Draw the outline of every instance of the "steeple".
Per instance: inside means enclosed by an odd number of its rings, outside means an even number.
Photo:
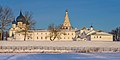
[[[22,13],[20,9],[20,15],[18,16],[22,16]]]
[[[62,25],[62,29],[68,29],[68,30],[72,29],[70,22],[70,20],[68,16],[68,10],[66,8],[66,13],[64,19],[64,21]]]

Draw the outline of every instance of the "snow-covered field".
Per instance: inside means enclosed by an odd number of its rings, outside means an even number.
[[[118,47],[119,49],[120,45],[119,47],[120,43],[120,42],[115,42],[105,41],[107,42],[103,41],[105,42],[101,41],[0,41],[0,46],[46,46],[59,47]]]
[[[0,56],[0,60],[120,60],[120,53],[71,53],[67,54],[69,53],[59,54],[47,54],[33,53],[28,53],[30,54],[26,53],[28,54],[20,53],[21,54],[16,53],[18,54],[12,53],[1,53]]]

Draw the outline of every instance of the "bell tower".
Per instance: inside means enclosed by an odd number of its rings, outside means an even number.
[[[68,10],[66,10],[66,15],[65,13],[64,21],[61,28],[64,29],[71,30],[72,28],[71,23],[70,25],[70,20],[68,16]]]

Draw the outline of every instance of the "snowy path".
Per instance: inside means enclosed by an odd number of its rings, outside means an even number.
[[[82,53],[68,54],[17,54],[5,53],[1,53],[0,56],[0,60],[120,60],[120,53]]]

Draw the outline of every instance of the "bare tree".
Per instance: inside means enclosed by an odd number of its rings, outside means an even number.
[[[8,7],[0,6],[0,27],[3,33],[5,29],[6,30],[8,26],[10,26],[11,23],[14,18],[12,12],[12,10]],[[4,36],[4,33],[3,34]]]
[[[65,34],[60,28],[60,26],[55,26],[54,24],[50,24],[48,27],[49,32],[50,32],[49,36],[51,41],[54,41],[56,38],[61,39],[61,35],[63,34],[64,36]]]
[[[31,12],[27,11],[25,13],[26,20],[28,21],[29,25],[28,29],[34,29],[35,27],[36,22],[35,21],[33,18],[33,14]]]
[[[117,27],[117,28],[111,31],[110,33],[113,34],[113,40],[116,41],[120,41],[120,27]]]
[[[26,41],[27,31],[28,29],[29,31],[29,27],[30,23],[27,21],[26,20],[26,24],[24,32],[25,32],[24,39],[24,41]]]
[[[26,41],[27,31],[27,30],[34,29],[35,28],[35,24],[36,24],[35,20],[33,20],[33,16],[31,12],[27,11],[25,12],[26,24],[24,32],[24,41]]]

